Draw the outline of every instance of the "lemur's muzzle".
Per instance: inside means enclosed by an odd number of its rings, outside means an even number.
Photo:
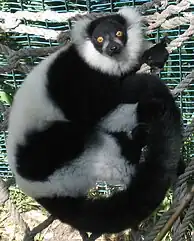
[[[106,48],[106,54],[112,57],[113,56],[120,53],[122,49],[123,46],[120,44],[114,41],[111,42],[110,41]]]

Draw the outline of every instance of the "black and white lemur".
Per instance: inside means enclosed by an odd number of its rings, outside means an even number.
[[[100,18],[95,20],[83,19],[77,22],[72,31],[72,42],[51,55],[44,60],[31,71],[20,88],[15,95],[9,119],[9,132],[7,146],[9,164],[19,186],[25,193],[34,198],[52,214],[64,222],[81,231],[86,231],[96,233],[106,233],[119,232],[130,227],[135,227],[144,219],[149,216],[162,201],[172,181],[176,177],[181,145],[180,113],[170,92],[166,86],[157,76],[146,74],[131,74],[137,66],[147,47],[143,38],[141,23],[141,17],[135,9],[124,7],[116,14]],[[124,186],[124,190],[104,199],[92,200],[87,198],[87,191],[94,186],[99,179],[111,184],[120,184]],[[133,135],[135,128],[142,123],[147,127],[143,136]],[[141,149],[146,143],[147,149],[144,162],[140,162]]]

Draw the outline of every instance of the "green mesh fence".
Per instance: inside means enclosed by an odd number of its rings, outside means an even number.
[[[72,12],[80,10],[82,11],[97,12],[103,11],[108,12],[117,11],[122,5],[137,6],[149,1],[137,0],[132,1],[128,0],[113,1],[109,0],[79,0],[71,1],[63,0],[65,1],[49,0],[24,0],[12,1],[0,0],[0,10],[4,11],[8,11],[13,13],[19,10],[27,10],[33,12],[48,10],[59,12]],[[167,63],[164,69],[161,73],[161,78],[168,84],[169,88],[173,88],[182,81],[182,79],[194,69],[194,36],[189,40],[184,42],[184,44],[179,48],[171,53]],[[9,33],[0,33],[0,43],[6,44],[11,48],[15,50],[28,47],[35,48],[46,46],[54,46],[58,45],[57,41],[51,40],[46,40],[39,36],[27,34]],[[0,74],[0,101],[5,106],[11,104],[12,97],[10,97],[21,84],[25,76],[19,72],[13,71],[8,74]],[[191,119],[194,118],[194,84],[193,84],[178,97],[177,102],[182,111],[184,126],[190,123]],[[12,175],[8,167],[6,157],[6,146],[5,144],[7,132],[0,132],[0,176],[7,177]],[[66,31],[74,24],[70,20],[65,23],[54,23],[49,21],[43,22],[39,21],[35,22],[24,20],[23,23],[30,26],[38,26],[42,28]],[[159,28],[150,35],[148,39],[157,41],[167,33],[171,40],[176,39],[178,35],[182,34],[189,26],[186,24],[171,30],[164,30]],[[194,156],[194,138],[192,137],[185,146],[185,159],[189,159],[189,157]],[[27,63],[35,65],[42,59],[30,57],[23,60]],[[2,66],[7,64],[5,56],[0,55],[0,65]],[[146,12],[148,14],[154,13],[157,9],[153,8]],[[185,11],[189,12],[194,12],[194,5]],[[3,119],[3,107],[1,104],[1,119]],[[169,2],[169,4],[177,4],[174,0],[174,2]]]

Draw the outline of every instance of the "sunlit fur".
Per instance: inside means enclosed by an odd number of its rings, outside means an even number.
[[[86,32],[88,26],[92,20],[86,19],[81,20],[76,23],[72,32],[72,40],[75,44],[80,54],[84,59],[90,66],[110,75],[114,75],[118,76],[131,70],[135,67],[138,63],[139,58],[143,51],[146,45],[143,36],[141,20],[141,16],[135,8],[124,7],[118,11],[118,15],[119,14],[124,17],[128,24],[127,29],[127,35],[128,39],[125,47],[119,57],[116,59],[103,55],[96,50],[88,36],[87,31]]]

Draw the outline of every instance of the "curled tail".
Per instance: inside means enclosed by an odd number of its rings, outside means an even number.
[[[134,219],[131,219],[131,225],[135,225],[134,224],[136,220],[138,225],[139,223],[153,212],[163,200],[168,189],[174,180],[177,176],[179,165],[180,157],[180,153],[182,142],[180,113],[178,108],[173,101],[168,106],[164,104],[162,107],[163,111],[161,113],[159,107],[158,113],[151,121],[149,127],[149,132],[147,142],[147,146],[144,155],[145,159],[143,163],[139,165],[136,175],[132,184],[129,188],[129,195],[135,199],[137,203],[134,203]]]
[[[169,95],[168,100],[158,99],[153,99],[148,102],[144,102],[143,106],[139,105],[138,113],[140,113],[140,117],[139,122],[143,118],[146,122],[148,129],[147,142],[146,140],[147,146],[145,153],[145,163],[150,163],[154,166],[156,165],[157,167],[161,166],[161,168],[166,170],[165,178],[169,177],[171,179],[177,175],[180,158],[180,152],[182,144],[182,138],[181,117],[179,108],[176,105],[173,97]]]
[[[41,199],[38,201],[49,210],[49,209],[55,213],[61,221],[68,223],[79,230],[97,233],[115,233],[131,227],[135,227],[155,210],[164,198],[167,191],[170,186],[172,178],[176,175],[178,163],[180,157],[181,139],[181,135],[180,114],[178,109],[175,104],[173,98],[172,101],[166,105],[162,103],[162,105],[154,104],[155,112],[152,119],[147,118],[147,122],[149,126],[149,132],[147,142],[147,149],[145,152],[145,160],[137,165],[137,171],[127,189],[117,193],[108,198],[104,198],[92,200],[84,197],[75,198],[67,197],[60,197],[49,199]],[[152,102],[146,107],[151,108]],[[55,206],[55,210],[53,211],[53,206]],[[143,109],[145,110],[145,104]]]

